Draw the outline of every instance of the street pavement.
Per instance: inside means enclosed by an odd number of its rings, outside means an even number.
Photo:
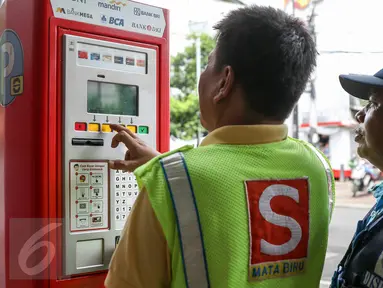
[[[336,194],[337,194],[334,212],[330,226],[328,247],[326,255],[326,259],[321,282],[320,288],[329,287],[332,276],[347,249],[355,231],[357,221],[362,219],[375,203],[375,199],[372,195],[365,193],[359,193],[356,197],[352,197],[351,182],[342,182],[344,183],[336,182]]]
[[[335,205],[338,207],[343,207],[366,208],[370,208],[374,205],[375,201],[375,199],[371,194],[359,192],[356,195],[356,197],[352,197],[352,183],[349,181],[345,182],[336,182],[336,198]]]

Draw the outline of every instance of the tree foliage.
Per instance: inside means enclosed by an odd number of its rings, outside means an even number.
[[[195,34],[190,34],[187,38],[188,40],[192,40],[192,44],[186,47],[184,51],[179,53],[175,56],[171,58],[172,65],[172,69],[171,86],[180,89],[186,96],[194,92],[196,88],[196,46],[195,41],[197,37]],[[200,38],[201,38],[201,66],[202,70],[207,64],[208,54],[214,49],[215,43],[214,39],[210,36],[206,34],[202,34]]]
[[[200,127],[199,112],[199,103],[196,88],[197,79],[196,76],[196,48],[195,41],[197,36],[194,34],[188,35],[188,40],[192,40],[192,44],[186,47],[184,51],[171,58],[171,87],[177,88],[182,92],[183,96],[175,97],[171,97],[170,101],[171,109],[171,135],[172,135],[180,139],[189,140],[197,137],[198,130],[203,134],[207,133]],[[206,34],[201,34],[201,69],[203,70],[207,63],[209,53],[214,49],[215,43],[214,39],[210,36]]]

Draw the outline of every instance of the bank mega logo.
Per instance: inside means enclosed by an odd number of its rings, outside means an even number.
[[[108,3],[101,1],[98,2],[98,7],[106,9],[108,9],[116,11],[121,11],[121,7],[123,7],[127,6],[127,1],[121,1],[109,0]]]
[[[58,13],[66,14],[65,9],[60,7],[59,6],[56,10],[57,14]]]
[[[58,7],[56,10],[57,13],[72,15],[77,16],[84,18],[93,19],[93,15],[89,13],[84,12],[80,12],[73,9],[75,8],[70,9],[66,9],[61,7]]]

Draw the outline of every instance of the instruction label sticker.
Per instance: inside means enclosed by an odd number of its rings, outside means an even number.
[[[22,95],[24,91],[24,54],[22,45],[20,39],[15,31],[7,29],[3,33],[0,38],[0,46],[1,50],[0,57],[0,106],[6,107],[12,103],[16,98],[18,96]]]
[[[129,31],[156,37],[162,38],[166,27],[166,23],[163,9],[148,5],[125,0],[50,0],[53,13],[55,17],[70,20],[82,22],[90,24]]]

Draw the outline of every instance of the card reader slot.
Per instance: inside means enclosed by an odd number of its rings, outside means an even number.
[[[104,140],[102,139],[98,139],[80,138],[72,138],[72,145],[75,146],[104,146]]]

